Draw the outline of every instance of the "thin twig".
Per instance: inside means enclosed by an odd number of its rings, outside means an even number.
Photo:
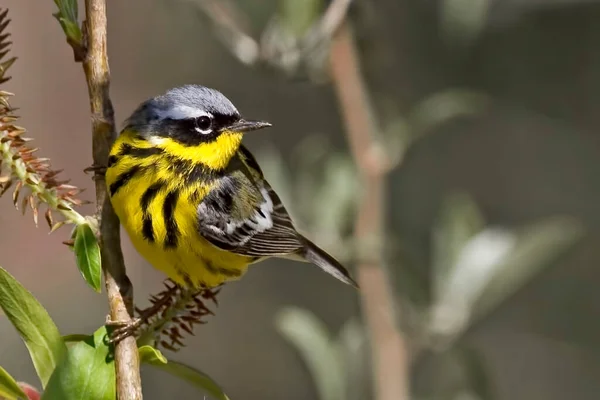
[[[352,0],[332,0],[322,15],[308,30],[305,36],[298,41],[300,48],[272,49],[273,43],[272,37],[267,39],[264,34],[261,41],[256,40],[250,33],[248,19],[235,3],[229,0],[196,0],[191,2],[197,5],[200,9],[212,22],[217,29],[218,36],[228,50],[241,62],[248,65],[253,65],[263,62],[274,63],[278,62],[273,58],[281,59],[287,56],[280,51],[298,52],[304,57],[308,56],[322,44],[329,42],[344,20]]]
[[[337,96],[343,116],[348,140],[364,186],[355,228],[355,236],[359,243],[383,236],[385,201],[385,169],[380,167],[388,162],[379,159],[374,133],[376,129],[366,87],[360,73],[359,59],[349,23],[347,21],[338,31],[332,44],[330,56],[330,70]],[[370,335],[373,358],[376,399],[381,400],[405,400],[409,398],[408,368],[409,356],[405,341],[394,323],[394,306],[391,292],[382,267],[383,260],[381,254],[371,254],[369,261],[362,262],[358,267],[358,278],[362,294],[361,298],[363,310]]]
[[[86,41],[86,54],[82,62],[88,86],[92,119],[93,143],[93,160],[95,165],[106,165],[110,148],[116,137],[113,108],[109,95],[110,74],[107,56],[107,25],[105,0],[85,0],[86,20],[83,27]],[[133,315],[133,297],[131,283],[127,277],[120,242],[120,231],[119,222],[106,195],[106,183],[100,176],[96,181],[96,191],[97,213],[99,219],[100,241],[102,252],[102,264],[105,277],[111,320],[116,321],[129,322]],[[122,400],[137,400],[142,399],[138,352],[135,337],[129,337],[116,344],[114,352],[116,368],[117,399]]]
[[[312,49],[322,43],[331,40],[346,18],[346,16],[352,0],[332,0],[328,7],[314,27],[308,31],[305,45],[307,49]]]
[[[212,22],[216,29],[220,39],[236,58],[245,64],[252,65],[259,61],[259,43],[251,36],[249,26],[248,20],[238,7],[232,2],[228,0],[197,0],[192,3],[197,4],[200,9]]]

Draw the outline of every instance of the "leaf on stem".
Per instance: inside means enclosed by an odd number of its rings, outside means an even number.
[[[89,337],[89,335],[81,334],[71,334],[69,335],[65,335],[62,337],[64,342],[66,343],[70,343],[77,342],[85,340]]]
[[[88,336],[85,340],[80,341],[69,347],[67,355],[55,370],[42,396],[42,400],[79,400],[83,399],[106,400],[116,400],[115,373],[114,359],[106,342],[107,331],[103,325],[92,336]]]
[[[174,361],[168,361],[160,351],[150,346],[146,345],[139,347],[140,361],[145,364],[150,365],[180,378],[198,388],[203,390],[217,400],[230,400],[227,396],[215,381],[203,372],[184,364]]]
[[[346,373],[342,358],[323,323],[313,314],[305,310],[293,307],[288,307],[280,313],[276,320],[277,329],[299,352],[307,366],[315,383],[321,400],[335,400],[346,399],[345,392],[345,379]]]
[[[78,5],[77,0],[54,0],[59,10],[57,13],[53,14],[58,20],[66,35],[68,40],[81,45],[82,39],[82,33],[78,21]]]
[[[432,262],[433,276],[433,285],[436,295],[440,294],[439,292],[448,280],[450,274],[461,252],[469,241],[478,233],[482,231],[485,225],[484,219],[479,209],[472,198],[467,193],[455,193],[444,199],[440,215],[433,229],[433,258]]]
[[[482,93],[466,89],[455,88],[438,92],[428,97],[416,105],[409,115],[408,121],[413,130],[411,137],[413,141],[420,136],[432,131],[437,127],[455,118],[474,115],[483,112],[490,102],[490,99]]]
[[[0,398],[4,398],[8,400],[26,399],[28,397],[19,386],[15,379],[5,370],[0,366]]]
[[[25,289],[20,283],[5,270],[0,267],[0,307],[17,330],[27,347],[38,375],[43,386],[45,387],[56,366],[60,363],[66,352],[66,347],[56,326],[46,311],[30,292]]]
[[[101,293],[101,285],[102,275],[100,249],[97,239],[89,224],[85,223],[76,227],[75,232],[75,236],[74,249],[76,256],[77,265],[84,279],[89,286],[97,292]]]

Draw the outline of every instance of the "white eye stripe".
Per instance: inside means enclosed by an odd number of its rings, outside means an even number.
[[[174,107],[167,110],[156,110],[156,115],[161,119],[167,119],[180,120],[196,118],[206,116],[212,119],[214,117],[211,113],[195,108],[187,106],[180,105]]]

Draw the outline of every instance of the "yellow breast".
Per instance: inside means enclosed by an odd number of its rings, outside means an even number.
[[[222,250],[211,244],[198,233],[197,222],[197,207],[204,197],[211,189],[211,185],[201,181],[190,179],[184,175],[181,166],[145,141],[139,140],[125,132],[119,138],[113,147],[106,176],[107,185],[114,209],[137,251],[151,264],[180,285],[197,287],[201,286],[214,287],[226,281],[237,279],[243,275],[252,259]]]

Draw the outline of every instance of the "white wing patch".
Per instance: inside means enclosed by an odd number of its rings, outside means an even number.
[[[294,253],[300,250],[304,244],[302,236],[297,233],[289,216],[277,195],[270,187],[266,181],[261,181],[249,187],[253,190],[252,197],[255,205],[252,210],[247,210],[239,197],[236,198],[239,182],[229,182],[230,177],[224,177],[220,185],[209,193],[198,206],[197,210],[198,218],[198,228],[201,235],[219,248],[243,255],[253,257],[278,256]]]
[[[238,240],[239,245],[245,245],[257,232],[263,232],[273,227],[273,223],[272,214],[274,209],[272,200],[266,188],[262,187],[260,190],[264,200],[260,206],[260,210],[255,211],[252,217],[245,220],[236,220],[226,223],[223,229],[215,225],[205,226],[215,233],[220,236],[235,236]],[[200,203],[198,210],[200,214],[207,214],[209,211],[206,204]],[[245,227],[247,229],[239,229]]]
[[[260,189],[264,200],[260,207],[260,211],[256,211],[252,217],[244,221],[230,222],[226,224],[226,233],[230,235],[234,234],[241,227],[245,225],[253,230],[248,234],[240,237],[240,245],[244,245],[258,232],[263,232],[273,227],[273,222],[271,214],[273,211],[273,203],[266,189],[264,187]]]

